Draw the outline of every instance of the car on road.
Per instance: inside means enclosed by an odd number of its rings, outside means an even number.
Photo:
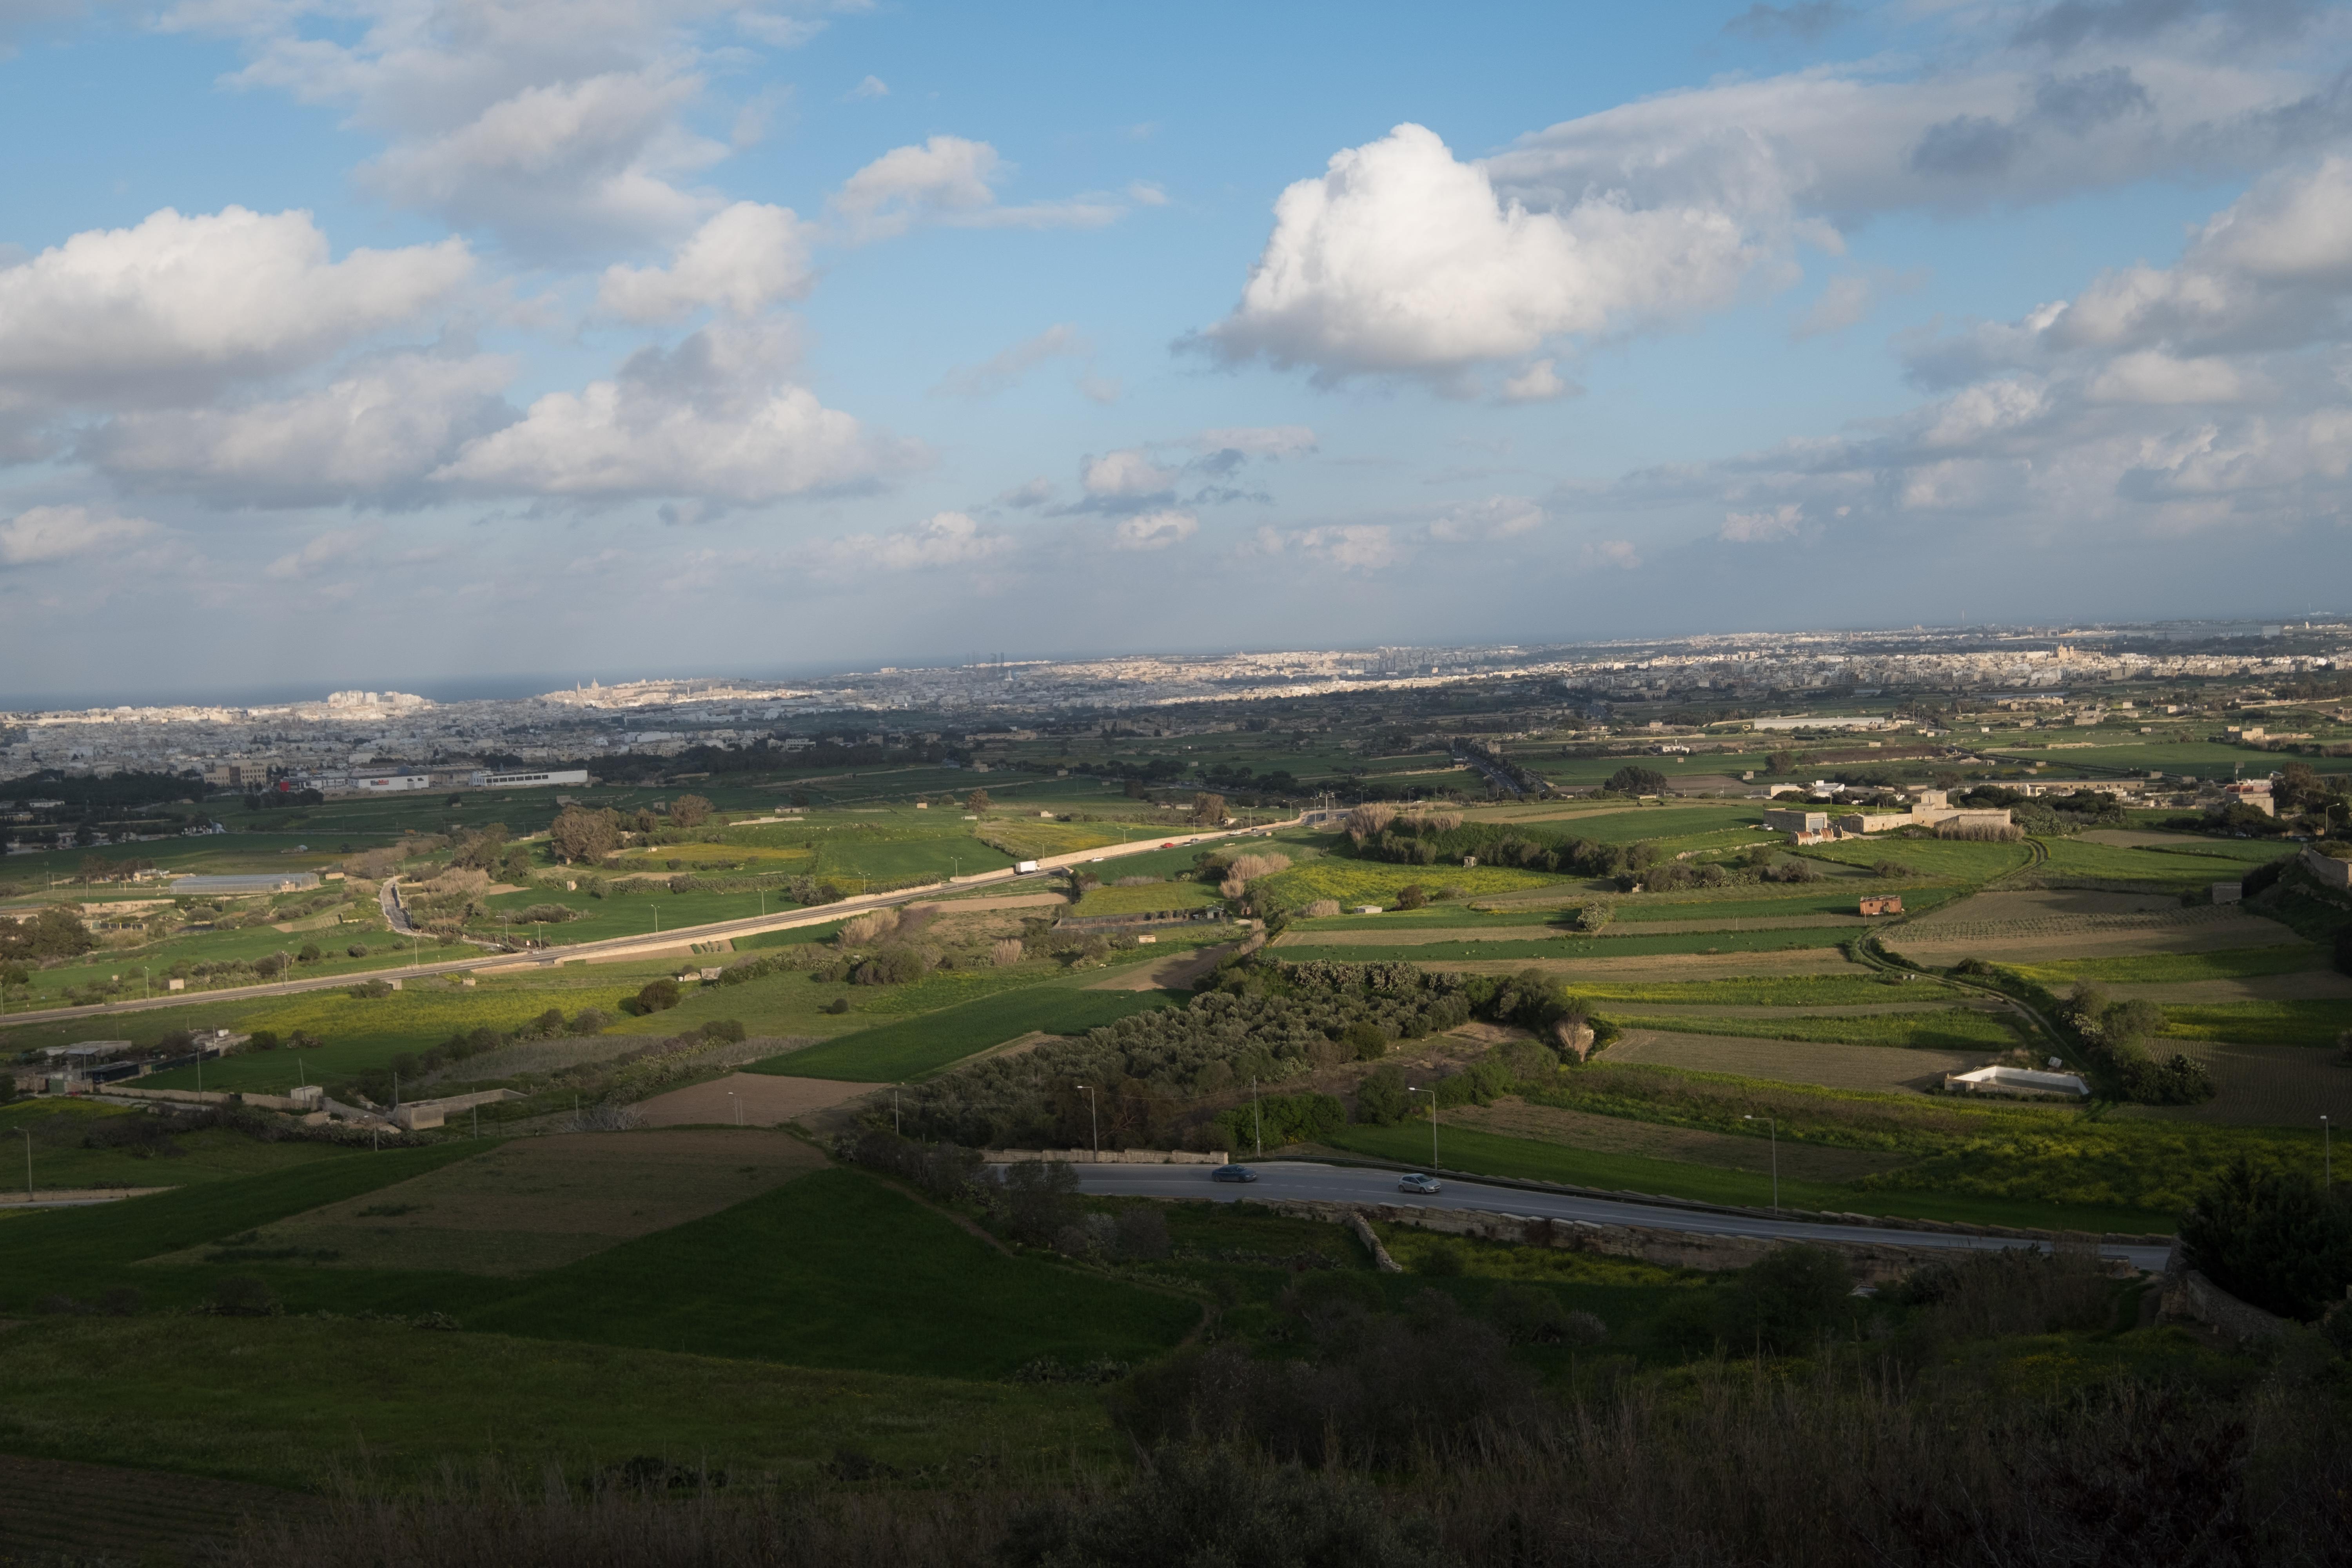
[[[1259,1180],[1258,1173],[1246,1165],[1228,1164],[1213,1168],[1212,1179],[1218,1182],[1239,1183],[1253,1183]]]
[[[1443,1191],[1442,1183],[1433,1175],[1420,1173],[1412,1173],[1402,1177],[1398,1184],[1400,1192],[1422,1195],[1433,1195]]]

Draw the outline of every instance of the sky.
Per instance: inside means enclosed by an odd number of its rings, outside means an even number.
[[[2352,8],[2285,0],[1834,0],[1625,5],[929,4],[805,0],[0,0],[0,700],[488,683],[522,670],[561,680],[1247,648],[1565,641],[1719,631],[2341,613],[2352,437]]]

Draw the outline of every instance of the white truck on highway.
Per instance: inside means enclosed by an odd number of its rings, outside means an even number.
[[[1014,868],[1016,876],[1025,876],[1037,874],[1040,868],[1038,862],[1033,859],[1018,861]]]

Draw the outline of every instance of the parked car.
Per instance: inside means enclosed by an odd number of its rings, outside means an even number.
[[[1239,1183],[1254,1183],[1259,1179],[1258,1173],[1247,1165],[1227,1164],[1213,1168],[1211,1179],[1220,1182]]]
[[[1399,1181],[1399,1191],[1405,1193],[1424,1195],[1433,1195],[1443,1191],[1442,1183],[1433,1175],[1414,1172],[1404,1176]]]

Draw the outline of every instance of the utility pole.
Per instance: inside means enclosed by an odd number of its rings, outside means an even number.
[[[899,1100],[899,1090],[894,1086],[892,1099],[893,1104],[894,1135],[903,1136]]]
[[[1089,1100],[1090,1128],[1095,1163],[1099,1163],[1099,1142],[1098,1121],[1096,1112],[1096,1095],[1092,1087],[1079,1083],[1076,1087],[1087,1093]]]
[[[1768,1121],[1771,1145],[1772,1206],[1775,1215],[1779,1215],[1780,1209],[1777,1165],[1777,1121],[1775,1116],[1768,1114],[1764,1119]],[[1750,1121],[1759,1119],[1752,1115],[1744,1115],[1742,1120]]]
[[[35,1193],[33,1172],[32,1143],[30,1130],[21,1128],[16,1130],[25,1140],[26,1183],[26,1194],[28,1205],[34,1200]]]
[[[1407,1085],[1408,1093],[1423,1093],[1429,1096],[1432,1126],[1433,1153],[1432,1169],[1433,1173],[1439,1165],[1438,1141],[1438,1106],[1437,1092],[1434,1088],[1424,1089]]]
[[[1263,1159],[1262,1119],[1258,1096],[1257,1081],[1253,1075],[1251,1081],[1253,1110],[1254,1135],[1255,1149],[1255,1157]]]
[[[2332,1128],[2328,1115],[2323,1113],[2320,1117],[2323,1128],[2324,1170],[2324,1192],[2332,1193]]]

